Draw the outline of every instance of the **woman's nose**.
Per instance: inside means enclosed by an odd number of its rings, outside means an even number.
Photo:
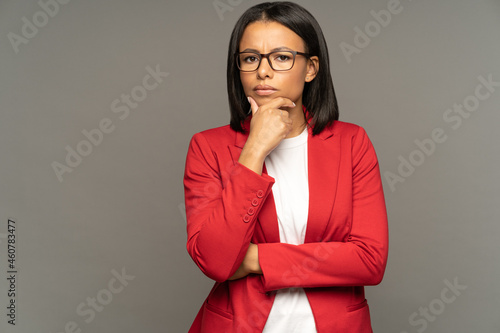
[[[274,73],[273,69],[271,67],[268,59],[267,58],[263,58],[257,71],[258,76],[261,78],[268,77],[272,77],[272,76]]]

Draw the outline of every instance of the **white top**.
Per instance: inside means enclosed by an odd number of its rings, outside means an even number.
[[[306,127],[300,135],[292,138],[285,139],[265,158],[265,164],[268,174],[276,180],[272,188],[276,208],[279,227],[280,242],[298,245],[304,243],[307,223],[309,203],[307,145],[308,132]],[[276,296],[264,329],[262,333],[317,333],[314,318],[307,297],[303,288],[285,288],[277,291]]]

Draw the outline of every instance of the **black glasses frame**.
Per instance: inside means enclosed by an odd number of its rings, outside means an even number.
[[[253,72],[258,70],[261,64],[263,58],[267,58],[270,67],[275,71],[287,71],[293,68],[295,61],[296,55],[301,55],[307,57],[305,58],[310,58],[310,54],[297,51],[287,50],[284,50],[280,51],[275,51],[264,54],[259,53],[250,51],[238,52],[235,53],[235,58],[238,69],[243,72]],[[290,68],[285,70],[281,69],[275,69],[273,68],[271,60],[269,58],[270,55],[274,53],[279,53],[282,52],[289,52],[293,54],[293,59],[292,64]],[[259,59],[259,62],[257,68],[253,70],[242,70],[240,67],[239,55],[243,53],[249,53],[253,54],[258,55]]]

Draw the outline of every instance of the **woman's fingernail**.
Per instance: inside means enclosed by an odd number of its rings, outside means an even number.
[[[250,97],[247,97],[248,102],[250,103]]]
[[[292,102],[294,107],[297,105],[293,102]]]

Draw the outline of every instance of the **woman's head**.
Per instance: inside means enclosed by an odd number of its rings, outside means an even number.
[[[298,4],[287,2],[266,2],[250,8],[240,17],[232,33],[228,51],[227,76],[228,94],[231,113],[231,127],[235,130],[243,132],[242,124],[248,115],[250,105],[246,96],[252,96],[259,104],[271,98],[282,96],[302,103],[308,110],[314,128],[313,133],[318,134],[330,123],[338,119],[338,108],[329,67],[328,49],[319,24],[309,12]],[[291,51],[297,51],[308,55],[296,54],[294,66],[289,70],[280,71],[278,67],[278,61],[284,57],[275,60],[274,71],[267,60],[263,57],[257,70],[246,72],[240,71],[237,65],[238,52],[248,51],[262,54],[272,52],[277,47],[284,47]],[[271,85],[277,89],[276,93],[268,96],[255,95],[254,89],[257,84]],[[255,58],[247,58],[249,63],[255,62]]]

